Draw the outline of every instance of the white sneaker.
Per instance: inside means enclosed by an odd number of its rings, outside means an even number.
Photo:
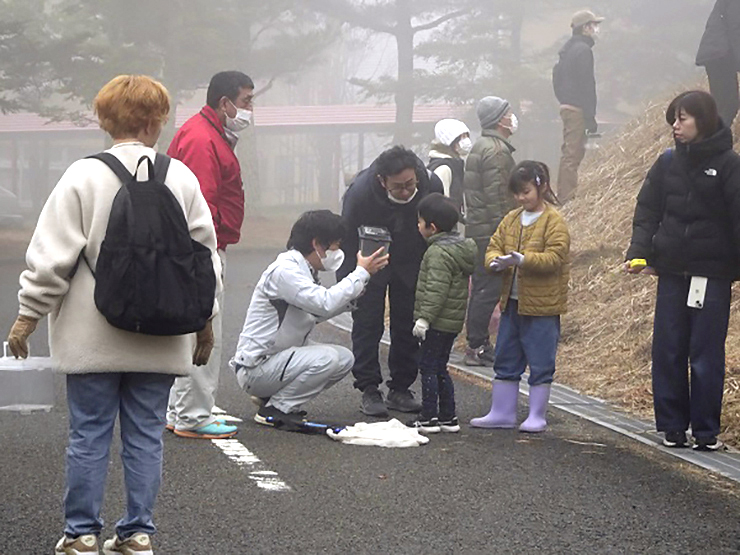
[[[137,533],[130,537],[124,541],[120,540],[117,536],[105,541],[103,548],[104,555],[153,555],[153,551],[150,536],[144,533]]]

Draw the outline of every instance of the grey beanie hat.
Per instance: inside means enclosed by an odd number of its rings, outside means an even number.
[[[507,100],[493,96],[487,96],[479,101],[477,107],[477,114],[482,128],[492,128],[501,120],[509,109],[510,105]]]

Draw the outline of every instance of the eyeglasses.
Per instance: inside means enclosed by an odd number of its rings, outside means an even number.
[[[389,192],[393,193],[397,193],[403,191],[413,192],[417,188],[418,184],[418,180],[413,179],[403,183],[387,183],[386,188]]]

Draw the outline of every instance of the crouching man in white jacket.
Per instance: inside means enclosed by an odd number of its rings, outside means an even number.
[[[231,362],[236,374],[239,385],[262,405],[255,416],[255,421],[261,424],[290,428],[300,423],[305,416],[302,406],[346,376],[353,366],[354,358],[350,349],[335,345],[307,345],[308,336],[318,321],[323,321],[352,308],[352,302],[362,294],[370,277],[388,264],[388,255],[382,255],[382,249],[367,257],[357,254],[357,268],[334,286],[327,288],[318,283],[318,271],[336,271],[342,264],[344,256],[339,244],[347,232],[340,216],[327,210],[305,212],[294,225],[287,245],[288,251],[280,254],[262,275],[254,291],[235,355]]]

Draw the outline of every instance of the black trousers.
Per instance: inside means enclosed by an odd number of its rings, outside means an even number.
[[[686,431],[691,424],[693,437],[710,437],[719,434],[725,370],[725,342],[728,328],[731,293],[731,280],[709,279],[703,308],[697,309],[686,306],[691,277],[667,274],[659,277],[655,314],[652,353],[652,371],[654,406],[657,430],[665,432]]]
[[[740,102],[740,98],[738,90],[738,79],[737,75],[738,65],[733,56],[727,56],[727,57],[709,62],[706,67],[707,74],[711,93],[717,104],[719,114],[725,124],[729,127],[732,123],[737,113]]]
[[[379,344],[385,329],[384,322],[386,291],[388,292],[390,308],[390,327],[391,343],[388,360],[390,376],[388,387],[395,390],[406,390],[416,381],[418,370],[418,358],[419,342],[413,335],[414,317],[415,288],[411,287],[398,276],[392,274],[387,284],[382,281],[370,279],[364,294],[358,299],[357,308],[353,312],[352,346],[355,362],[352,371],[355,378],[354,386],[362,391],[369,386],[379,386],[383,382],[379,360]]]
[[[454,385],[447,369],[450,354],[458,334],[429,329],[422,345],[419,365],[422,385],[422,403],[421,420],[429,420],[436,417],[443,421],[450,421],[456,414],[454,392]]]
[[[502,282],[500,274],[487,271],[485,267],[485,253],[490,242],[486,239],[475,239],[478,249],[478,256],[473,274],[470,296],[468,304],[467,325],[467,339],[469,347],[476,349],[490,341],[489,334],[489,326],[492,315],[500,299]]]

